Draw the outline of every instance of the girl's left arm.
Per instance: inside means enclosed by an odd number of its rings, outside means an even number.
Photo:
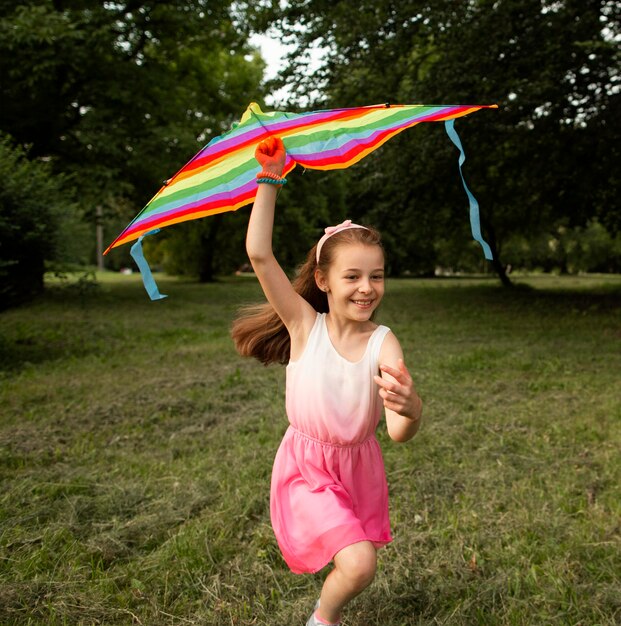
[[[380,353],[380,366],[381,376],[375,375],[375,381],[380,388],[379,392],[384,404],[388,433],[392,440],[399,442],[405,442],[411,439],[418,431],[422,415],[422,401],[417,393],[411,376],[404,362],[402,349],[395,335],[391,332],[385,338]]]

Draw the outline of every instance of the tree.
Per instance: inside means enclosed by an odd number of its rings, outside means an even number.
[[[81,223],[77,218],[71,189],[65,178],[53,175],[49,164],[29,160],[24,150],[12,144],[8,137],[0,137],[0,178],[2,182],[0,189],[0,310],[19,303],[42,292],[44,275],[47,264],[65,260],[67,251],[76,235],[82,234]]]
[[[283,81],[293,81],[295,96],[311,93],[320,84],[322,104],[344,106],[382,102],[424,102],[499,103],[500,111],[480,113],[458,125],[468,152],[465,173],[481,204],[484,234],[495,252],[494,268],[507,285],[503,247],[515,233],[531,236],[545,229],[554,230],[559,220],[569,220],[570,225],[584,225],[595,216],[612,230],[620,227],[618,160],[621,129],[619,118],[619,4],[608,0],[556,0],[470,0],[466,2],[409,0],[361,0],[352,12],[350,3],[306,0],[289,4],[284,10],[273,7],[254,13],[256,28],[276,23],[285,40],[297,42]],[[381,218],[392,202],[391,215],[398,214],[396,237],[406,224],[422,234],[406,236],[407,256],[426,245],[431,231],[442,239],[442,230],[465,227],[463,198],[459,183],[445,184],[448,172],[454,171],[454,150],[436,130],[419,128],[404,139],[386,145],[384,157],[372,163],[374,172],[381,176],[381,190],[366,188],[373,200],[374,218]],[[305,61],[302,53],[314,44],[325,49],[325,63],[315,74],[299,71]],[[355,169],[369,182],[368,168]],[[360,176],[351,187],[360,193]]]
[[[133,217],[158,187],[200,148],[208,136],[221,133],[237,118],[249,99],[261,97],[262,60],[245,45],[245,32],[236,21],[233,2],[226,0],[91,2],[80,0],[32,0],[21,3],[0,1],[0,75],[2,82],[3,101],[0,116],[0,130],[13,136],[18,144],[30,146],[28,158],[49,160],[51,171],[71,177],[87,219],[93,221],[96,206],[104,208],[106,222],[117,232]],[[111,254],[110,262],[126,261],[126,250]]]

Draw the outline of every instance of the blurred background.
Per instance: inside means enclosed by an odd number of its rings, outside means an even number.
[[[508,286],[514,272],[621,272],[619,149],[621,144],[620,5],[613,0],[424,0],[296,1],[130,1],[38,0],[11,2],[0,0],[0,309],[22,302],[44,290],[46,274],[130,271],[134,266],[126,245],[102,258],[101,252],[171,176],[212,138],[227,131],[253,100],[264,108],[296,111],[383,103],[416,104],[499,104],[499,110],[488,110],[456,122],[468,157],[463,172],[480,204],[483,234],[494,250],[495,262],[487,263],[469,233],[468,207],[457,169],[457,154],[440,124],[421,125],[402,134],[353,168],[340,172],[295,171],[280,197],[275,238],[281,262],[293,269],[326,225],[348,218],[377,226],[383,232],[389,252],[388,267],[391,276],[428,276],[464,273],[495,274]],[[247,209],[171,227],[145,243],[147,256],[158,270],[206,282],[244,267]]]

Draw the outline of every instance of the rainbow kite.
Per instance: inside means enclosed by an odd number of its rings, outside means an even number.
[[[256,103],[251,103],[238,123],[224,134],[215,138],[161,188],[150,201],[104,252],[138,239],[131,251],[142,272],[146,287],[153,299],[162,297],[155,286],[141,251],[142,238],[166,226],[223,212],[236,210],[253,202],[257,191],[256,175],[261,169],[253,155],[257,144],[270,135],[282,137],[287,153],[284,174],[288,173],[298,164],[305,168],[324,170],[347,168],[359,161],[400,132],[422,122],[444,122],[449,136],[460,151],[459,172],[465,159],[461,144],[453,126],[454,119],[484,108],[498,108],[494,105],[384,105],[314,111],[298,114],[283,112],[263,112]],[[491,251],[481,235],[476,201],[468,189],[462,176],[462,181],[470,202],[471,227],[474,238],[482,245],[486,259],[492,259]]]

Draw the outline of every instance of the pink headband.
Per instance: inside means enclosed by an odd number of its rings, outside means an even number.
[[[349,229],[358,228],[369,230],[368,228],[352,223],[351,220],[346,220],[338,225],[334,226],[330,226],[325,228],[325,234],[322,236],[317,245],[316,256],[316,260],[318,264],[322,247],[326,240],[336,233]]]

